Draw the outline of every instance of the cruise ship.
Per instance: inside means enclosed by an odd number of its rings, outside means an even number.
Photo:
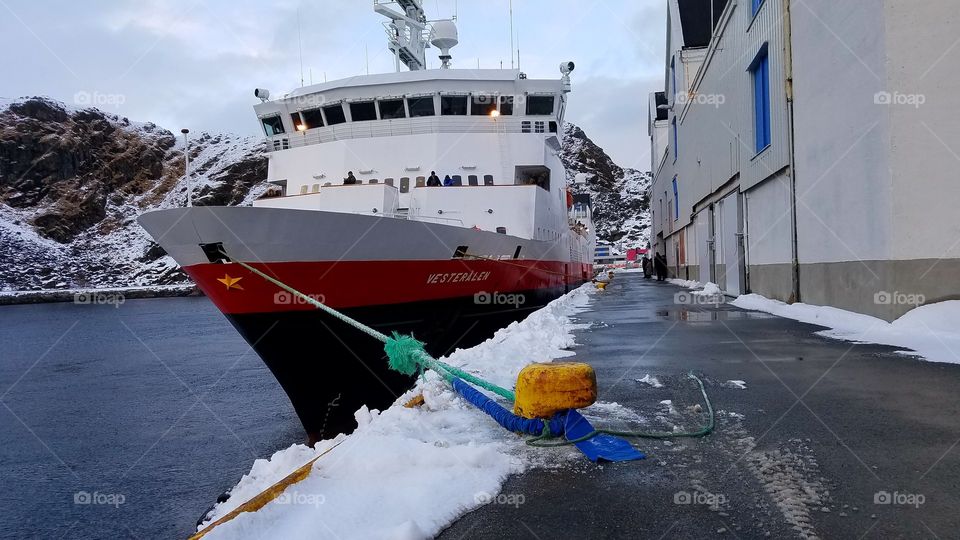
[[[388,17],[384,23],[389,48],[396,58],[397,72],[360,76],[302,87],[272,100],[269,90],[255,89],[255,111],[268,143],[268,191],[250,207],[185,207],[146,212],[138,221],[220,309],[269,367],[291,400],[311,442],[353,429],[353,414],[359,407],[385,408],[412,384],[412,378],[388,370],[383,345],[234,263],[240,260],[303,293],[385,333],[414,334],[435,357],[475,345],[593,277],[594,231],[589,197],[575,194],[560,159],[563,118],[571,89],[572,62],[562,62],[557,79],[537,80],[516,69],[451,69],[451,49],[458,41],[454,20],[428,21],[419,0],[374,3],[375,12]],[[440,50],[438,69],[426,69],[426,51],[432,46]]]

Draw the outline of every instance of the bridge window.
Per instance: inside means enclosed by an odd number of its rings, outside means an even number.
[[[432,96],[423,96],[425,97],[407,98],[407,104],[409,109],[410,117],[420,117],[435,116],[435,111],[434,100]]]
[[[527,115],[552,115],[554,111],[554,96],[534,96],[532,95],[527,97],[526,112]]]
[[[380,115],[381,119],[385,120],[390,119],[399,119],[406,118],[406,114],[403,99],[397,99],[395,100],[383,100],[379,101]]]
[[[292,113],[291,116],[292,123],[294,127],[295,131],[303,131],[307,129],[305,122],[302,119],[300,113]]]
[[[280,115],[266,117],[261,119],[266,136],[271,136],[285,133],[282,121]]]
[[[514,96],[500,96],[499,100],[500,102],[500,115],[513,115],[514,103]]]
[[[323,113],[326,119],[326,123],[330,126],[345,123],[346,119],[342,105],[338,104],[339,105],[334,105],[323,107]]]
[[[441,96],[441,113],[443,116],[454,115],[467,115],[467,96]]]
[[[472,102],[471,115],[476,116],[489,116],[492,112],[497,110],[497,100],[496,96],[490,95],[474,95],[472,98]]]
[[[356,122],[361,121],[371,121],[377,119],[375,103],[371,101],[369,102],[351,103],[350,106],[352,121]]]
[[[320,109],[312,109],[308,110],[300,111],[300,115],[307,129],[311,129],[323,127],[324,123]]]

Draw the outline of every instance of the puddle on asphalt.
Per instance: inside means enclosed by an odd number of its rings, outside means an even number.
[[[735,310],[692,310],[688,308],[679,308],[667,310],[657,310],[656,315],[669,320],[678,321],[699,322],[756,319],[767,319],[775,317],[770,314],[759,312]]]

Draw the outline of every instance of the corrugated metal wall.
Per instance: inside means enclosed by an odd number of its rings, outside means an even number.
[[[705,62],[706,69],[687,105],[677,104],[669,116],[678,115],[679,153],[677,161],[673,164],[673,135],[669,135],[669,156],[657,177],[652,193],[667,193],[672,200],[671,182],[674,175],[678,177],[680,217],[672,229],[678,229],[689,224],[694,204],[712,193],[739,173],[741,189],[745,190],[768,178],[789,164],[789,143],[783,54],[784,42],[783,8],[781,0],[766,0],[754,18],[749,0],[730,1],[728,16],[722,24],[718,43]],[[771,122],[771,146],[758,155],[755,150],[753,81],[748,69],[765,43],[768,47],[770,66]],[[671,223],[674,216],[665,216]]]

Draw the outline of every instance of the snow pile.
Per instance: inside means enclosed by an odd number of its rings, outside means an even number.
[[[654,388],[662,388],[663,384],[654,376],[649,375],[651,374],[647,374],[642,378],[634,380],[637,382],[646,384]]]
[[[723,293],[719,286],[712,282],[708,282],[702,290],[697,290],[693,292],[694,295],[701,296],[715,296],[722,295]]]
[[[746,389],[746,382],[742,380],[729,380],[725,382],[725,386],[732,388],[739,389]]]
[[[218,505],[210,515],[211,521],[221,517],[336,443],[341,444],[317,461],[310,476],[287,489],[282,496],[255,513],[245,513],[211,531],[206,538],[424,538],[434,536],[461,515],[495,498],[507,476],[524,470],[546,451],[526,446],[522,438],[508,432],[460,398],[434,374],[430,373],[386,411],[357,411],[358,428],[353,434],[318,443],[315,450],[299,444],[276,453],[268,460],[258,460],[231,493],[230,499]],[[569,318],[588,304],[590,287],[584,286],[558,299],[521,322],[512,324],[475,348],[456,351],[444,360],[496,383],[512,387],[520,369],[530,361],[544,362],[572,355],[573,330],[586,326],[573,323]],[[426,403],[419,408],[406,408],[401,405],[420,392]],[[571,449],[547,450],[547,456],[565,460]]]
[[[873,343],[909,349],[930,361],[950,363],[960,363],[960,301],[952,300],[915,308],[894,322],[890,323],[874,317],[827,306],[818,306],[799,303],[790,305],[755,294],[749,294],[738,297],[732,304],[743,309],[767,312],[775,315],[829,328],[817,333],[824,336],[856,342]],[[900,351],[906,354],[914,354],[910,351]]]
[[[667,279],[668,282],[678,286],[687,288],[692,289],[698,289],[702,287],[702,285],[700,282],[692,280],[674,279]]]

